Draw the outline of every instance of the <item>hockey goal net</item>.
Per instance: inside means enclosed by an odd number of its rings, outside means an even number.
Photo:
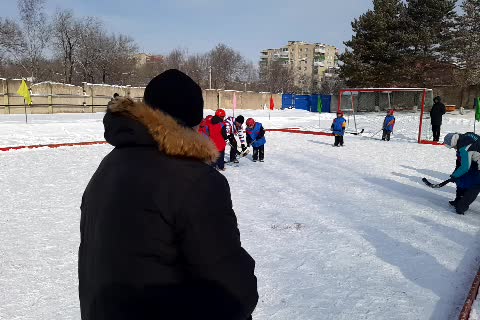
[[[430,128],[429,111],[433,103],[433,90],[424,88],[356,88],[354,89],[341,89],[338,98],[338,110],[342,110],[346,114],[353,119],[356,131],[364,129],[366,135],[377,133],[376,137],[380,136],[384,117],[385,117],[387,110],[393,109],[395,111],[396,123],[393,135],[404,140],[416,141],[419,143],[431,143],[432,137],[432,133]]]

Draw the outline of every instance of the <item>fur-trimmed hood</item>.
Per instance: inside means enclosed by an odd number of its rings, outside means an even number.
[[[117,98],[108,105],[107,112],[116,115],[120,115],[135,120],[145,127],[157,145],[159,150],[169,156],[197,159],[207,163],[215,162],[219,155],[215,145],[211,141],[194,130],[181,125],[172,117],[161,111],[152,109],[143,103],[136,102],[129,98]]]

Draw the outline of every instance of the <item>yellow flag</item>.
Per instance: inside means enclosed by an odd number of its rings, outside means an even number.
[[[32,104],[32,100],[30,94],[30,92],[26,83],[23,79],[20,87],[17,92],[20,95],[24,98],[28,105],[30,105]]]

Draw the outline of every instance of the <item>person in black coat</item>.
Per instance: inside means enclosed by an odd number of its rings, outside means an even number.
[[[168,70],[152,80],[146,87],[143,104],[127,98],[119,98],[109,105],[104,118],[105,138],[114,148],[103,160],[88,184],[82,197],[78,269],[81,318],[85,320],[113,319],[117,320],[138,319],[250,319],[258,300],[257,283],[254,273],[255,262],[242,247],[228,183],[224,176],[211,167],[210,163],[218,158],[218,151],[209,139],[199,134],[195,129],[202,120],[203,100],[200,87],[186,75],[177,70]]]
[[[433,99],[434,103],[430,112],[431,121],[433,136],[433,141],[437,141],[438,142],[440,138],[440,133],[442,122],[442,118],[445,113],[446,113],[446,109],[445,105],[441,102],[441,100],[440,96],[438,96]]]

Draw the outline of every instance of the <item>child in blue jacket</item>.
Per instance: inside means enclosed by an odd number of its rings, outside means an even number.
[[[384,120],[383,127],[383,131],[382,140],[385,141],[390,141],[390,136],[393,131],[393,130],[395,123],[394,110],[392,109],[390,110],[388,110],[387,115]]]
[[[253,149],[253,161],[256,162],[257,158],[260,162],[264,162],[264,146],[266,142],[265,136],[265,131],[261,123],[257,122],[252,118],[248,118],[246,121],[246,140],[248,146],[252,145]]]
[[[343,136],[344,136],[346,126],[346,122],[345,118],[343,118],[344,113],[342,111],[338,111],[337,114],[337,118],[334,119],[331,128],[332,131],[335,136],[335,139],[334,146],[343,146],[344,144]]]

